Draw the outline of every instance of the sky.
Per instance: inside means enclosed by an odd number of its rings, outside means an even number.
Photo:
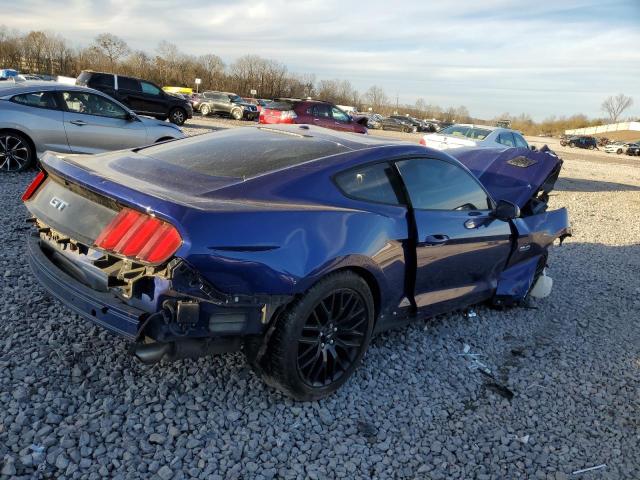
[[[347,79],[362,93],[373,84],[383,87],[391,99],[412,105],[418,97],[443,107],[465,105],[474,117],[492,118],[507,112],[511,114],[529,113],[535,120],[581,113],[602,118],[601,103],[607,96],[622,93],[634,97],[634,105],[624,116],[640,116],[640,0],[613,1],[577,0],[483,0],[429,1],[269,0],[176,1],[160,0],[56,0],[54,8],[51,0],[0,0],[0,7],[6,3],[0,24],[23,31],[38,29],[61,34],[75,46],[88,45],[96,35],[105,31],[121,37],[133,48],[153,52],[162,39],[175,44],[183,52],[195,55],[215,52],[227,65],[244,54],[255,54],[284,63],[292,73],[314,73],[317,79]]]

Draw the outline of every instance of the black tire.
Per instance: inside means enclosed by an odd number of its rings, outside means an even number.
[[[245,343],[246,358],[267,384],[279,390],[298,401],[309,401],[323,398],[335,392],[349,378],[360,362],[370,342],[374,324],[374,301],[370,290],[363,278],[352,272],[344,271],[327,276],[290,305],[278,317],[264,354],[257,367],[256,353],[261,343],[254,338]]]
[[[211,113],[211,109],[209,105],[205,104],[203,104],[200,108],[200,112],[202,116],[207,116]]]
[[[186,120],[187,116],[186,111],[183,109],[178,107],[173,109],[172,109],[169,115],[169,121],[174,124],[180,126],[184,124]]]
[[[238,120],[242,120],[243,116],[243,112],[242,109],[235,109],[231,111],[231,115],[233,119]]]
[[[618,149],[616,153],[619,155],[622,154],[622,149]]]
[[[7,172],[19,172],[27,170],[34,164],[36,156],[35,151],[30,141],[23,135],[16,132],[8,131],[0,132],[0,171]]]

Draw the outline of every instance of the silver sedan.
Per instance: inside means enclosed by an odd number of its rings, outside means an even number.
[[[185,138],[183,132],[173,124],[139,116],[109,96],[92,89],[49,82],[35,82],[5,83],[0,84],[0,171],[21,171],[32,165],[37,157],[47,150],[64,153],[76,153],[91,154],[146,145],[172,139]]]

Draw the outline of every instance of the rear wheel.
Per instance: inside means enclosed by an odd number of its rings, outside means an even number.
[[[619,155],[622,154],[622,149],[618,149],[616,153]]]
[[[186,119],[186,111],[181,108],[175,108],[170,112],[169,117],[169,121],[179,126],[183,125],[185,123]]]
[[[0,132],[0,170],[7,172],[17,172],[26,170],[34,163],[35,157],[35,153],[33,148],[27,139],[23,135],[13,132]]]
[[[258,370],[267,384],[282,391],[297,400],[304,401],[320,399],[336,391],[351,375],[359,363],[370,342],[374,321],[374,305],[372,295],[366,282],[353,272],[340,272],[329,276],[313,287],[302,297],[290,305],[279,317]],[[255,344],[245,344],[248,360],[255,360]]]
[[[200,108],[200,112],[202,116],[207,116],[210,114],[211,110],[210,106],[206,104],[203,104]]]

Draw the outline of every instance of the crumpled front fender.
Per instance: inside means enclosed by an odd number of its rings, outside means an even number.
[[[510,304],[518,302],[524,299],[533,285],[536,275],[543,266],[540,262],[546,262],[548,248],[558,237],[562,240],[567,236],[572,235],[567,210],[563,208],[556,210],[513,220],[513,224],[517,235],[513,252],[505,269],[499,277],[494,301],[497,304]]]
[[[568,215],[566,208],[562,208],[554,211],[549,211],[536,215],[516,219],[512,221],[516,232],[516,242],[514,251],[508,263],[507,268],[517,264],[528,259],[545,254],[549,246],[558,238],[562,240],[566,237],[571,235],[571,228]]]

